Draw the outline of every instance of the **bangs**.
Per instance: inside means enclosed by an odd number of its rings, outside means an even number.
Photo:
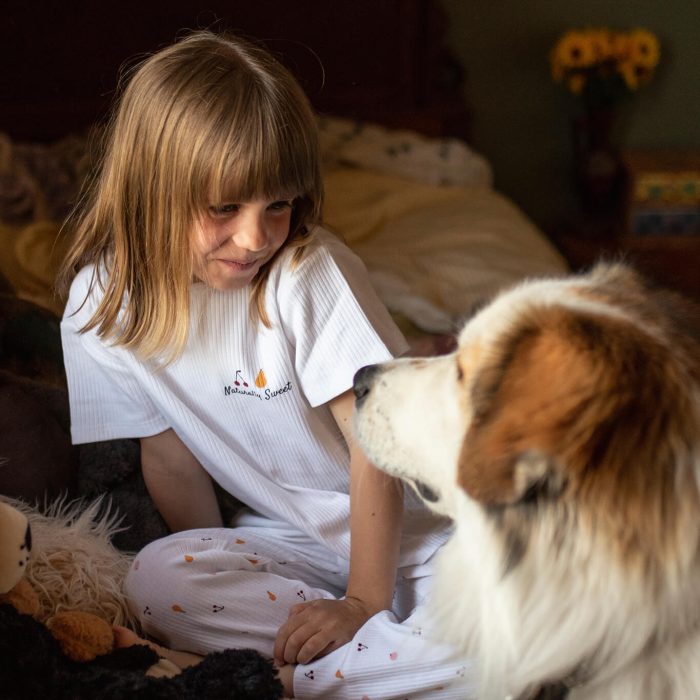
[[[319,202],[321,197],[320,174],[318,164],[318,144],[313,115],[301,113],[295,101],[279,99],[272,103],[269,95],[260,90],[258,85],[252,85],[245,95],[245,105],[237,104],[234,109],[220,116],[222,128],[209,140],[209,161],[211,169],[208,175],[204,206],[216,202],[241,202],[256,198],[296,197],[305,196],[314,202]]]

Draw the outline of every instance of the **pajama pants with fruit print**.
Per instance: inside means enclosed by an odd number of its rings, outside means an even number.
[[[140,619],[144,632],[167,647],[202,654],[227,648],[252,648],[271,658],[277,630],[287,619],[290,606],[315,599],[343,597],[347,576],[347,563],[300,532],[251,514],[234,528],[181,532],[151,543],[138,554],[125,583],[131,609]],[[453,650],[433,637],[420,605],[430,583],[430,564],[399,571],[392,612],[386,610],[369,619],[349,643],[321,658],[295,668],[294,697],[364,700],[415,699],[455,700],[476,697],[472,662],[457,658]]]

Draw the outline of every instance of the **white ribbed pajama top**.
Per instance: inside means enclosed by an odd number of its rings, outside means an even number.
[[[349,459],[346,445],[326,403],[351,387],[354,373],[364,365],[384,361],[406,350],[406,343],[372,288],[362,261],[333,235],[318,227],[301,263],[293,269],[287,249],[270,273],[265,304],[272,328],[249,321],[249,289],[218,291],[198,282],[191,287],[191,336],[180,359],[162,368],[154,361],[142,361],[130,351],[101,340],[94,331],[79,333],[99,303],[99,284],[84,303],[94,270],[88,266],[74,280],[61,327],[70,398],[72,436],[74,443],[151,436],[171,427],[209,473],[225,489],[263,516],[290,524],[345,559],[349,558]],[[420,565],[445,541],[445,528],[413,496],[408,494],[400,566]]]

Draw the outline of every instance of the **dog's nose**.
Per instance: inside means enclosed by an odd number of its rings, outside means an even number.
[[[378,365],[368,365],[359,369],[354,376],[353,383],[353,389],[356,399],[356,406],[359,406],[364,400],[369,393],[374,375],[379,371]]]

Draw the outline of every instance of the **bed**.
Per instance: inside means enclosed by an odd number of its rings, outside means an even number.
[[[71,447],[58,325],[63,301],[52,290],[57,264],[71,236],[60,224],[77,197],[82,180],[91,169],[90,130],[101,128],[123,61],[172,41],[183,27],[226,28],[260,38],[294,71],[318,110],[326,190],[325,222],[360,255],[378,292],[410,340],[414,355],[446,352],[463,320],[500,288],[531,276],[564,273],[566,262],[524,213],[493,187],[493,173],[487,158],[469,145],[471,114],[465,98],[465,74],[445,45],[445,17],[436,1],[406,0],[375,2],[307,2],[301,15],[295,3],[261,1],[257,3],[211,2],[198,8],[191,2],[148,3],[122,2],[117,8],[83,2],[73,15],[48,2],[39,15],[31,2],[6,9],[0,44],[4,60],[17,68],[0,80],[0,454],[6,459],[0,472],[0,493],[33,501],[66,492],[71,496],[90,497],[108,493],[129,527],[117,537],[120,548],[135,549],[166,531],[146,495],[138,470],[138,448],[130,440]],[[236,506],[222,498],[224,508]]]

